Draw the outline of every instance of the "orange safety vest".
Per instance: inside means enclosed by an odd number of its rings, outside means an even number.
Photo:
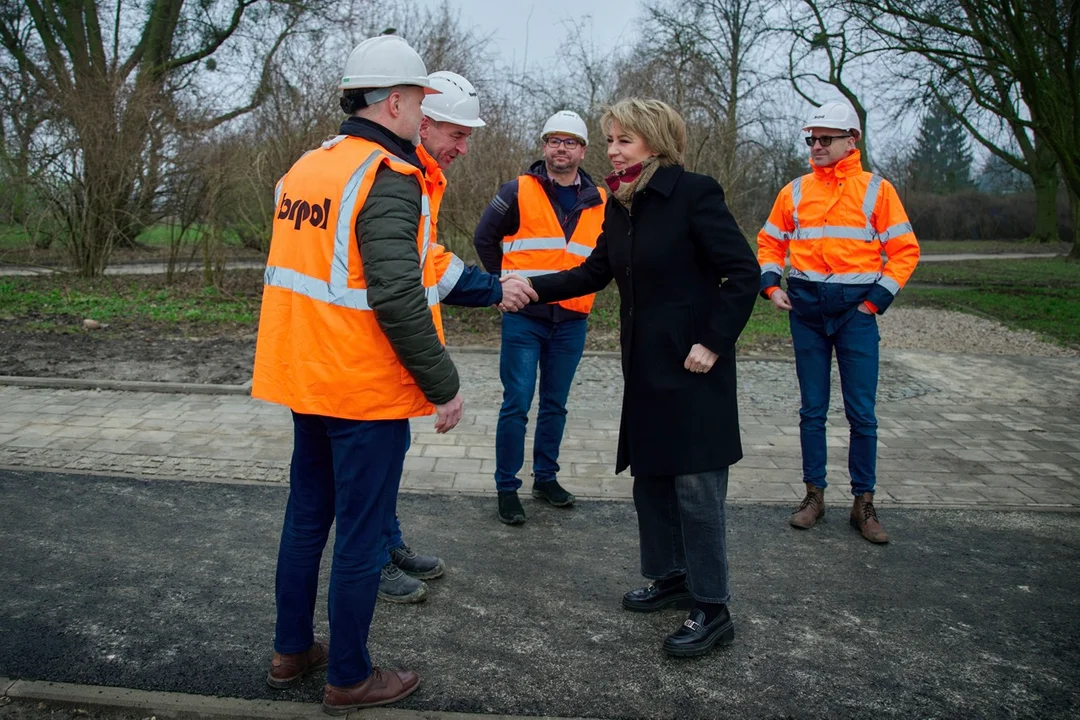
[[[368,300],[362,261],[354,229],[380,166],[418,178],[422,192],[422,210],[417,237],[423,285],[439,340],[444,341],[434,268],[429,249],[430,223],[429,196],[421,171],[372,141],[340,135],[301,157],[278,183],[275,195],[277,209],[266,270],[251,395],[287,406],[296,412],[359,420],[392,420],[429,415],[435,411],[400,360],[380,327]]]
[[[434,264],[440,301],[444,300],[457,283],[465,269],[464,262],[437,242],[437,228],[439,211],[447,184],[445,175],[435,159],[421,145],[417,147],[417,154],[425,168],[425,179],[430,200],[432,229],[430,239],[430,252]]]
[[[576,267],[585,261],[595,248],[603,223],[606,192],[600,187],[601,204],[581,210],[573,236],[567,240],[547,193],[539,179],[529,174],[518,178],[518,204],[520,223],[516,233],[503,239],[503,256],[501,270],[503,277],[512,273],[528,277],[550,274]],[[591,311],[595,295],[589,295],[557,302],[557,304],[569,310],[587,314]]]
[[[813,173],[797,178],[781,191],[763,228],[758,235],[758,259],[763,274],[772,272],[782,276],[789,249],[791,266],[789,277],[818,282],[850,284],[879,284],[895,296],[910,277],[919,259],[919,246],[905,211],[893,186],[879,176],[862,170],[860,153],[856,151],[833,166],[814,169]],[[889,261],[883,263],[881,255],[883,249]]]

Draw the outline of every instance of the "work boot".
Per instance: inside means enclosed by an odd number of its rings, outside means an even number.
[[[283,654],[275,652],[272,661],[266,680],[269,686],[276,689],[286,689],[298,684],[305,675],[327,667],[329,647],[327,643],[315,641],[308,650],[300,653]]]
[[[524,510],[516,491],[498,491],[498,517],[504,524],[516,525],[524,523],[526,519]]]
[[[323,711],[331,715],[346,715],[355,710],[393,703],[410,695],[417,689],[420,683],[420,678],[414,671],[402,669],[384,669],[375,666],[371,675],[363,681],[350,687],[339,687],[328,684],[324,687]]]
[[[391,563],[405,573],[416,579],[423,580],[438,578],[443,574],[445,566],[442,560],[436,556],[419,555],[406,545],[390,550]]]
[[[850,516],[850,525],[861,532],[862,537],[873,543],[883,544],[888,542],[888,536],[878,519],[876,510],[873,504],[874,493],[865,493],[855,496]]]
[[[552,505],[556,507],[567,507],[572,506],[576,499],[575,496],[560,486],[556,479],[543,482],[534,482],[531,493],[534,498],[547,500]]]
[[[426,598],[426,587],[425,583],[406,574],[391,561],[382,568],[377,595],[378,599],[399,604],[409,604],[421,602]]]
[[[790,518],[790,524],[794,527],[802,529],[809,529],[813,527],[818,519],[825,515],[824,494],[824,489],[818,487],[811,483],[806,483],[806,494],[797,509]]]

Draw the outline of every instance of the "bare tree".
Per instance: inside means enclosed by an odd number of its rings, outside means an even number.
[[[93,276],[103,271],[114,244],[131,240],[148,221],[156,200],[172,128],[185,127],[206,131],[253,110],[266,100],[274,59],[282,45],[320,4],[295,0],[152,0],[145,4],[83,0],[0,0],[0,45],[43,92],[58,119],[71,130],[71,186],[64,206],[74,259],[81,274]],[[206,94],[197,95],[198,102],[184,102],[185,95],[231,51],[232,79],[251,88],[236,102],[221,98],[237,97],[236,87],[225,87],[213,103]],[[21,6],[29,17],[32,43],[22,42]],[[254,68],[254,81],[243,68]]]
[[[937,68],[943,83],[938,91],[948,100],[948,89],[962,88],[970,97],[972,103],[998,115],[1012,127],[1018,142],[1030,133],[1033,153],[1028,164],[1030,171],[1040,162],[1039,147],[1042,143],[1053,153],[1069,191],[1074,227],[1080,226],[1080,15],[1080,3],[1076,0],[853,0],[845,0],[851,11],[893,50],[925,58]],[[1071,258],[1080,258],[1080,242],[1074,242]]]
[[[787,7],[788,25],[784,30],[792,37],[788,52],[788,76],[795,92],[812,105],[821,106],[826,100],[821,94],[821,86],[832,87],[854,108],[861,124],[862,134],[857,144],[861,152],[864,168],[871,168],[868,138],[867,112],[850,78],[851,73],[858,73],[865,58],[875,51],[861,41],[840,0],[800,0]],[[825,60],[823,65],[818,60],[819,56]]]

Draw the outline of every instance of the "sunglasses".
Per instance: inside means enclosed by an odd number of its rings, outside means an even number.
[[[571,150],[576,148],[583,143],[574,138],[570,138],[548,137],[545,142],[548,147],[552,148],[556,148],[561,145]]]
[[[822,148],[826,148],[831,146],[833,140],[852,137],[849,133],[845,135],[840,135],[830,136],[826,135],[822,136],[808,136],[804,138],[806,145],[811,148],[813,147],[815,142],[819,142]]]

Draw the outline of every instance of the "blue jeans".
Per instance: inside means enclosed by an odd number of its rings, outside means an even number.
[[[876,477],[877,424],[875,409],[879,367],[879,333],[875,315],[855,311],[844,323],[832,328],[831,334],[812,316],[801,316],[792,310],[790,320],[801,397],[800,434],[803,463],[803,481],[821,488],[827,487],[826,476],[827,451],[825,426],[830,397],[830,381],[832,352],[835,347],[846,417],[850,427],[849,469],[852,494],[857,495],[875,490]]]
[[[728,604],[731,598],[728,582],[725,505],[728,482],[728,467],[716,471],[663,477],[635,476],[633,486],[634,502],[638,517],[642,575],[655,581],[685,574],[692,594],[696,600],[707,603]]]
[[[369,677],[373,669],[366,645],[375,605],[381,567],[388,561],[387,544],[402,469],[408,433],[407,421],[357,421],[294,413],[294,448],[290,473],[290,489],[279,549],[275,588],[277,611],[275,650],[282,653],[304,652],[313,644],[313,622],[321,557],[332,524],[336,521],[336,536],[329,587],[328,614],[330,629],[330,651],[327,681],[335,686],[351,686]]]
[[[528,414],[536,387],[539,367],[540,394],[533,457],[533,474],[536,483],[554,481],[560,468],[557,461],[567,413],[566,404],[576,369],[584,350],[587,319],[556,322],[506,312],[502,318],[500,373],[504,394],[496,431],[496,463],[495,480],[498,491],[515,491],[522,485],[517,475],[524,463],[524,447]]]
[[[389,531],[389,539],[386,546],[387,554],[387,562],[389,562],[389,554],[392,550],[403,547],[405,544],[403,538],[399,519],[396,512],[396,499],[395,502],[395,508],[391,520]],[[407,426],[405,452],[407,453],[411,446],[411,429],[408,424],[409,420],[406,420]]]

